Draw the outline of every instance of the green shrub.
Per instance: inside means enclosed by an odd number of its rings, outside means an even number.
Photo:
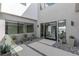
[[[5,53],[10,52],[11,47],[8,45],[1,45],[0,48],[0,53],[3,54],[7,54]]]

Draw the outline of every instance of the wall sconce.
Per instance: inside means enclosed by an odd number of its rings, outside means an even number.
[[[74,26],[74,21],[71,21],[71,26]]]
[[[39,25],[36,26],[39,27]]]

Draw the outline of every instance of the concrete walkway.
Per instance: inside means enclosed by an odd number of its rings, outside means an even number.
[[[64,51],[60,49],[57,49],[57,48],[46,45],[47,44],[52,45],[52,42],[54,45],[54,42],[52,40],[51,43],[49,39],[49,41],[44,39],[43,40],[33,43],[29,44],[29,46],[39,51],[48,56],[76,56],[76,54],[73,54],[69,52]],[[39,42],[47,43],[45,44],[43,44]],[[49,44],[49,42],[50,42],[50,43]]]
[[[42,55],[30,48],[23,44],[20,46],[24,49],[16,54],[20,55],[18,56],[42,56]]]
[[[56,41],[54,41],[46,39],[41,39],[43,40],[38,41],[45,44],[51,45],[55,44]]]
[[[69,52],[67,52],[63,50],[53,47],[51,46],[56,42],[52,40],[43,39],[41,40],[33,43],[27,44],[29,45],[24,45],[24,44],[20,46],[24,49],[22,51],[18,52],[18,55],[21,56],[78,56],[75,54],[73,54]]]

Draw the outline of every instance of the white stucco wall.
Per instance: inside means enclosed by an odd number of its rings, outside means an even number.
[[[8,20],[21,22],[31,23],[35,23],[36,21],[37,20],[33,20],[32,18],[26,18],[22,17],[9,14],[5,13],[1,13],[1,18]]]
[[[38,13],[34,14],[35,9],[32,7],[31,11],[32,11],[32,14],[30,12],[25,13],[25,18],[27,15],[29,15],[28,13],[30,13],[30,16],[28,18],[31,17],[33,19],[34,16],[35,16],[35,18],[34,19],[38,18],[38,22],[33,20],[29,20],[24,18],[16,17],[16,16],[8,15],[6,14],[4,15],[4,14],[0,14],[0,19],[8,19],[8,20],[13,20],[14,21],[26,22],[26,23],[34,23],[35,26],[34,29],[35,29],[35,34],[36,34],[36,36],[40,37],[40,26],[39,27],[37,27],[37,24],[40,25],[40,23],[44,23],[44,22],[58,21],[58,20],[63,20],[66,19],[66,24],[68,24],[66,25],[67,28],[66,28],[66,37],[67,37],[67,40],[69,42],[69,37],[70,35],[73,35],[76,39],[79,40],[79,12],[75,12],[75,4],[74,3],[58,3],[53,5],[53,6],[48,7],[45,9],[39,12],[39,9],[38,10],[39,13],[38,14],[40,15],[38,17],[36,17],[37,15],[36,15]],[[74,26],[73,27],[71,26],[71,20],[74,21]],[[31,17],[32,15],[33,17]],[[32,9],[33,9],[33,10]]]
[[[5,32],[5,20],[1,19],[0,20],[0,41],[4,38]]]
[[[0,13],[1,11],[1,2],[0,4]]]
[[[31,18],[37,20],[38,20],[38,4],[36,3],[32,3],[28,8],[23,14],[22,16],[25,17]]]
[[[66,35],[68,43],[69,41],[69,36],[73,35],[78,41],[79,39],[79,12],[76,13],[75,10],[75,3],[58,3],[53,5],[49,7],[48,7],[45,9],[41,11],[40,12],[38,23],[40,25],[40,23],[48,22],[62,20],[66,19],[67,24],[66,22],[67,25],[65,26],[67,27],[66,30],[67,35]],[[74,25],[72,28],[71,24],[71,20],[74,21]],[[38,35],[40,38],[40,27],[38,29]]]
[[[17,21],[15,22],[28,23],[33,23],[34,25],[34,32],[30,33],[26,33],[29,34],[35,34],[36,36],[36,25],[37,21],[35,20],[26,18],[13,15],[5,13],[0,13],[0,19],[4,20],[2,21],[12,21],[10,22],[15,21],[13,22]],[[0,27],[1,34],[0,35],[2,35],[4,33],[5,35],[5,28],[3,31],[3,27],[4,29],[5,27],[4,23],[6,22],[3,23],[1,20],[0,23],[1,24]],[[14,34],[16,35],[20,35],[25,34],[23,33],[21,34]],[[2,37],[4,36],[0,36],[1,38],[0,39],[2,39]]]

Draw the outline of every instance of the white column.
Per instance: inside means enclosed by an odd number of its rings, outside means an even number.
[[[0,41],[4,38],[5,32],[5,20],[0,19]]]

